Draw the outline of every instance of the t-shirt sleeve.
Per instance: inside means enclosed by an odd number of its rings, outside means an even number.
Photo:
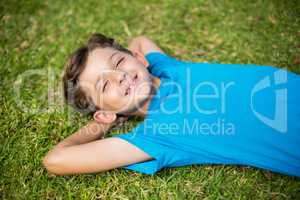
[[[171,167],[182,166],[190,164],[191,159],[188,153],[186,153],[177,149],[173,148],[174,146],[169,142],[167,138],[163,137],[163,135],[155,134],[147,132],[143,132],[145,129],[144,125],[142,124],[129,133],[122,134],[111,136],[113,137],[117,137],[122,139],[137,147],[154,159],[152,160],[136,163],[121,167],[123,168],[135,171],[146,174],[154,174],[160,170],[165,167]]]
[[[158,73],[165,68],[170,67],[175,67],[181,63],[181,61],[173,57],[163,53],[156,51],[152,52],[151,52],[145,55],[146,60],[149,62],[149,69],[152,74]]]

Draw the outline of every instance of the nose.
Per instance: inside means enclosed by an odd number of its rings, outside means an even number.
[[[125,72],[118,72],[114,74],[112,82],[113,81],[116,85],[120,86],[124,84],[127,80],[127,76]]]
[[[125,82],[126,78],[126,73],[121,73],[119,76],[119,84],[121,85]]]

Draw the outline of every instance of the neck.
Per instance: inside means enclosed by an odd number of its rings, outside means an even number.
[[[154,97],[158,87],[160,86],[160,79],[157,77],[153,76],[151,77],[152,83],[152,87],[151,92],[148,98],[146,99],[144,104],[136,111],[130,114],[131,115],[139,116],[141,117],[145,117],[147,115],[147,111],[151,101],[153,97]]]

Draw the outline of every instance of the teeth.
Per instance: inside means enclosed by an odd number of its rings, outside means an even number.
[[[137,73],[129,84],[127,89],[126,90],[125,95],[128,95],[133,89],[136,83],[137,75]]]

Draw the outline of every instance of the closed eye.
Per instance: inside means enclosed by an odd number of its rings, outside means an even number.
[[[121,57],[123,58],[119,59],[115,67],[116,70],[119,66],[119,64],[121,64],[125,58],[126,57]]]
[[[104,92],[107,85],[108,81],[106,81],[103,87],[102,92]]]

